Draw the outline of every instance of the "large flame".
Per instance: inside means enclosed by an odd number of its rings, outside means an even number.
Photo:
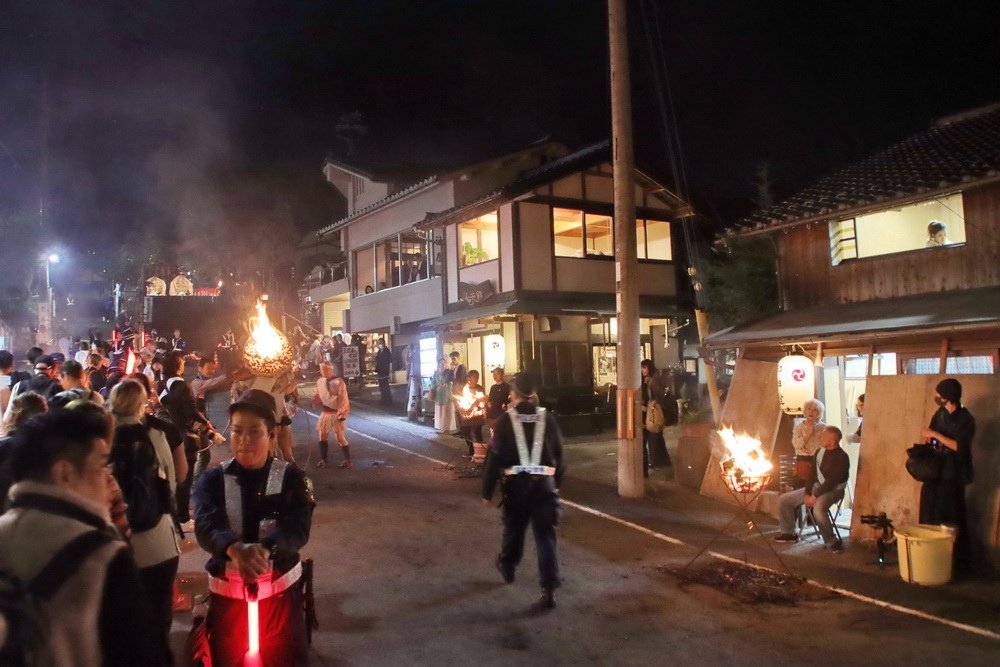
[[[291,364],[294,356],[294,352],[286,337],[271,325],[266,310],[265,304],[258,300],[256,304],[257,318],[251,318],[251,334],[244,351],[244,359],[248,368],[257,376],[275,376],[285,371]]]
[[[485,394],[481,391],[472,389],[469,385],[465,385],[461,394],[454,395],[458,407],[464,411],[468,411],[477,400],[485,398]],[[465,415],[468,417],[482,416],[485,412],[484,406],[480,405],[473,413]]]
[[[763,487],[770,478],[773,465],[764,451],[759,440],[745,433],[736,434],[730,426],[716,432],[726,451],[726,455],[720,463],[724,480],[729,487],[737,491],[756,491]]]
[[[251,332],[258,353],[265,358],[272,358],[278,355],[282,347],[281,335],[270,323],[265,304],[259,298],[256,303],[257,317],[254,321],[254,325]]]

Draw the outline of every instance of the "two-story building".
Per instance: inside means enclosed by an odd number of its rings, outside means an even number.
[[[593,398],[595,388],[614,382],[616,341],[612,182],[608,141],[571,153],[561,143],[545,142],[489,160],[424,177],[404,187],[372,182],[357,170],[349,175],[364,182],[350,187],[382,196],[318,233],[322,235],[339,232],[349,264],[344,291],[351,299],[342,323],[347,331],[391,336],[393,348],[419,342],[424,350],[423,365],[432,369],[438,356],[457,350],[468,367],[483,372],[488,383],[490,369],[501,366],[509,373],[524,369],[535,371],[550,394]],[[689,205],[638,169],[634,178],[644,353],[664,368],[680,363],[680,346],[669,320],[687,319],[687,265],[682,227],[691,214]],[[347,188],[347,165],[327,163],[327,177],[340,188]]]
[[[751,425],[775,454],[789,452],[790,419],[780,417],[773,362],[789,352],[813,357],[817,371],[816,395],[826,404],[826,421],[849,435],[857,432],[856,400],[865,394],[863,431],[859,443],[846,443],[853,465],[851,484],[856,507],[854,527],[861,512],[886,511],[900,523],[916,522],[918,485],[904,471],[905,449],[918,440],[933,411],[934,384],[944,375],[958,377],[965,387],[965,401],[980,424],[975,449],[977,480],[970,496],[981,539],[996,545],[1000,526],[996,523],[1000,469],[995,441],[1000,393],[997,371],[1000,351],[1000,104],[945,118],[919,133],[832,174],[783,202],[752,215],[729,233],[729,239],[768,236],[775,243],[782,312],[715,333],[707,338],[708,349],[736,349],[739,359],[723,418]]]

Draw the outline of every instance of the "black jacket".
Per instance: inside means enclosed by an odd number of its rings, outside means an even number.
[[[814,496],[820,496],[831,491],[839,484],[847,482],[849,477],[850,462],[848,454],[839,446],[832,450],[824,450],[819,469],[825,480],[821,483],[817,483],[818,477],[813,466],[812,475],[806,486],[807,492]]]
[[[22,394],[26,392],[31,391],[39,394],[47,400],[51,399],[56,394],[62,391],[62,387],[58,381],[43,373],[40,373],[35,375],[26,382],[22,382],[18,394]]]
[[[950,456],[941,475],[946,480],[955,480],[962,484],[969,484],[973,479],[973,470],[971,450],[972,440],[975,434],[976,428],[975,420],[969,411],[964,407],[960,407],[953,413],[949,413],[946,408],[940,407],[932,417],[929,428],[949,438],[956,440],[958,444],[957,455]]]
[[[488,499],[492,498],[497,483],[503,476],[503,469],[520,464],[512,423],[509,414],[503,413],[497,420],[494,429],[494,436],[491,442],[483,478],[482,497]],[[554,467],[556,472],[554,477],[533,478],[529,480],[514,479],[519,477],[532,478],[528,475],[518,475],[507,479],[508,483],[518,483],[522,481],[540,481],[551,486],[553,492],[559,487],[565,470],[563,459],[563,443],[561,431],[555,417],[550,413],[546,413],[546,422],[541,465]],[[522,414],[534,414],[537,410],[536,406],[526,401],[517,405],[516,410]],[[529,451],[532,447],[535,424],[525,423],[524,429]]]
[[[276,573],[288,572],[299,560],[299,551],[308,541],[310,533],[312,504],[302,471],[294,465],[288,465],[280,495],[264,496],[269,470],[275,459],[271,458],[262,469],[253,470],[242,467],[235,460],[208,470],[200,476],[193,491],[192,500],[195,507],[195,530],[199,545],[212,555],[205,567],[214,576],[223,576],[228,558],[226,552],[229,546],[240,540],[230,526],[225,507],[225,488],[223,475],[235,475],[243,491],[243,543],[259,542],[273,551],[273,566]],[[271,518],[277,520],[277,529],[263,542],[258,536],[260,520]]]

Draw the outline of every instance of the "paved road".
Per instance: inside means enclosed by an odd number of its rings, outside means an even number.
[[[856,663],[996,665],[1000,660],[1000,642],[822,592],[795,606],[752,605],[705,586],[681,585],[670,570],[684,563],[694,552],[577,509],[565,509],[559,531],[559,556],[565,582],[557,595],[558,609],[544,613],[532,609],[538,590],[533,545],[529,545],[515,584],[505,586],[491,565],[501,537],[499,510],[479,504],[479,479],[459,478],[430,459],[447,460],[455,450],[426,436],[426,430],[392,417],[357,409],[349,422],[355,470],[309,468],[318,501],[307,555],[315,559],[320,625],[313,647],[315,665],[470,665],[550,664],[581,665],[751,665],[755,664],[840,665]],[[586,504],[600,504],[603,491],[591,482],[572,477],[563,484],[565,498]],[[205,557],[195,549],[182,557],[181,571],[196,571]],[[190,619],[187,614],[175,616],[175,639],[181,640]],[[296,419],[297,443],[311,442],[302,415]],[[307,456],[307,445],[296,448],[300,464]]]

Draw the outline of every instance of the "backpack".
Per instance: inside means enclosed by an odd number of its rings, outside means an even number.
[[[138,424],[119,427],[116,431],[115,440],[111,455],[112,471],[122,490],[127,507],[127,518],[133,532],[143,532],[156,527],[164,514],[172,514],[170,489],[166,474],[161,468],[153,445],[144,426]]]
[[[47,622],[44,606],[76,571],[76,566],[99,548],[115,539],[103,530],[90,530],[72,540],[56,553],[31,582],[25,582],[15,575],[5,570],[0,570],[0,617],[7,623],[7,636],[0,644],[0,663],[6,667],[19,667],[37,664],[44,653],[48,631]]]

